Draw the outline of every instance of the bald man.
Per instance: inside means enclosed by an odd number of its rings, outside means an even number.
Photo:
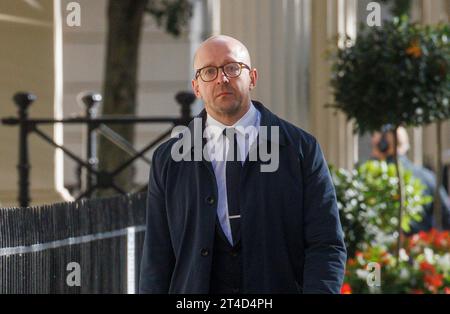
[[[149,182],[147,213],[147,225],[140,274],[140,293],[194,293],[207,294],[278,293],[339,293],[343,279],[346,253],[333,184],[320,147],[313,136],[276,116],[261,103],[251,99],[250,92],[257,86],[258,72],[252,66],[248,49],[239,41],[229,36],[213,36],[202,43],[195,54],[192,87],[197,97],[203,101],[205,108],[179,135],[162,144],[154,153]]]
[[[434,197],[434,192],[436,188],[436,180],[435,176],[430,170],[413,164],[407,157],[407,153],[410,148],[410,144],[408,134],[404,127],[397,128],[397,151],[400,162],[406,169],[412,171],[414,177],[418,178],[426,187],[424,194]],[[388,162],[394,162],[394,140],[393,133],[387,129],[383,132],[375,132],[372,134],[371,141],[372,150],[371,157],[378,160],[385,160]],[[432,228],[436,228],[436,224],[433,212],[433,202],[423,206],[424,210],[422,214],[422,221],[418,222],[414,221],[411,224],[411,229],[410,234],[417,233],[420,231],[428,231]],[[450,200],[444,188],[440,186],[440,194],[442,209],[442,220],[444,229],[450,230]]]

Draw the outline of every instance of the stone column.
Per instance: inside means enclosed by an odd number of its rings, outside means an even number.
[[[320,0],[312,2],[312,22],[311,81],[310,89],[311,99],[311,113],[310,117],[312,122],[311,131],[318,139],[322,147],[328,162],[336,166],[351,169],[357,160],[357,136],[352,133],[353,125],[347,122],[344,114],[339,112],[335,114],[334,109],[325,108],[324,105],[332,103],[333,99],[329,83],[331,73],[330,72],[331,63],[326,58],[326,53],[331,49],[336,49],[336,38],[346,33],[352,37],[356,37],[356,1],[352,0]]]
[[[55,65],[54,55],[53,0],[43,0],[38,2],[33,6],[24,1],[8,0],[1,0],[0,5],[0,70],[3,74],[0,78],[0,117],[16,116],[17,109],[12,101],[13,94],[19,91],[33,92],[39,98],[29,109],[30,117],[53,117],[54,111],[54,87]],[[54,149],[35,135],[31,135],[29,139],[29,148],[31,169],[30,176],[31,204],[38,204],[61,200],[60,196],[56,193],[55,188]],[[18,127],[7,127],[0,124],[0,202],[2,207],[17,205],[18,189],[18,178],[16,166],[18,162]],[[53,137],[53,127],[41,127],[42,131]]]

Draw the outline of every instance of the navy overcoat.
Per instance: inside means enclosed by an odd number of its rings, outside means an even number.
[[[265,138],[268,147],[275,144],[279,151],[279,165],[277,171],[263,173],[260,166],[268,161],[260,159],[245,162],[240,184],[241,237],[243,274],[242,283],[243,293],[339,293],[343,281],[346,258],[346,252],[338,212],[335,192],[327,165],[317,140],[305,131],[278,117],[257,101],[252,102],[261,114],[261,126],[278,126],[279,137],[272,141],[270,129]],[[140,276],[140,293],[208,293],[215,231],[218,190],[212,165],[208,160],[195,161],[173,160],[171,153],[173,146],[181,137],[169,139],[155,150],[150,174],[147,204],[147,222]],[[190,122],[189,128],[194,135],[194,123]],[[206,114],[204,109],[200,116],[205,122]],[[192,141],[192,151],[186,153],[194,155],[194,141]]]

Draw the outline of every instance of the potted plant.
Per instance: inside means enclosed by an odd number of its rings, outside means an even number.
[[[335,188],[340,217],[345,236],[345,240],[349,257],[347,263],[344,283],[340,293],[450,293],[450,232],[440,232],[434,229],[409,236],[405,239],[405,247],[400,250],[398,259],[391,253],[395,246],[395,240],[391,235],[397,228],[396,215],[399,204],[396,200],[398,196],[397,191],[397,180],[395,166],[384,161],[367,161],[353,170],[339,169],[330,166],[331,175]],[[420,221],[423,206],[431,201],[431,197],[424,195],[425,187],[419,179],[414,178],[411,171],[406,171],[402,173],[405,186],[405,215],[403,215],[401,224],[403,232],[408,233],[411,221]],[[380,286],[368,285],[368,277],[372,269],[367,267],[376,262],[380,270]]]
[[[389,124],[393,126],[394,145],[397,145],[397,130],[399,126],[418,126],[450,118],[450,75],[448,70],[450,66],[448,37],[449,33],[448,25],[432,27],[413,24],[404,17],[395,19],[391,22],[385,22],[384,26],[366,29],[353,41],[349,38],[345,38],[345,43],[333,56],[331,85],[333,89],[335,101],[330,106],[345,113],[348,120],[354,121],[355,131],[361,134],[380,130],[384,125]],[[402,172],[396,150],[394,157],[396,168],[398,202],[398,221],[397,257],[402,246],[401,223],[404,211],[405,195]]]

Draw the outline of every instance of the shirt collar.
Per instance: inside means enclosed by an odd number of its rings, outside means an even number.
[[[260,134],[263,141],[272,141],[278,144],[283,146],[288,144],[283,125],[282,120],[270,111],[261,103],[255,100],[252,100],[251,103],[256,110],[257,114],[256,126],[259,134],[260,127],[267,127],[267,134]],[[191,139],[190,143],[190,147],[194,149],[195,141],[195,134],[198,133],[202,135],[206,126],[207,114],[205,108],[195,117],[190,121],[187,127],[188,132]],[[271,138],[271,126],[278,127],[280,132],[278,138]],[[201,120],[200,126],[196,124],[196,118]],[[189,153],[192,151],[187,151],[186,154]]]
[[[235,128],[241,135],[245,134],[241,133],[244,129],[250,126],[258,127],[257,123],[258,119],[258,112],[251,101],[249,108],[245,114],[234,124],[232,126],[228,126],[214,119],[211,115],[207,114],[205,127],[207,126],[206,132],[209,138],[212,134],[212,137],[217,139],[222,133],[225,128]],[[243,128],[236,128],[238,126]]]

